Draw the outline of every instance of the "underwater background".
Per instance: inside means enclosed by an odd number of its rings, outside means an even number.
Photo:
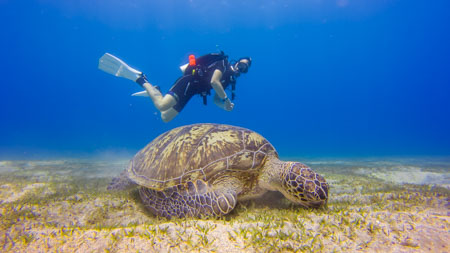
[[[171,0],[159,1],[129,0],[0,0],[0,252],[358,252],[450,252],[450,43],[450,1],[388,0]],[[248,201],[241,199],[229,214],[220,218],[195,217],[166,219],[155,216],[142,202],[137,187],[119,191],[106,190],[112,179],[120,174],[137,151],[163,132],[180,126],[195,123],[221,123],[241,126],[258,132],[270,141],[284,161],[303,162],[324,178],[329,186],[327,204],[319,208],[304,208],[290,201],[279,192],[271,191],[259,198]],[[99,58],[107,52],[117,56],[134,68],[144,72],[152,84],[158,85],[165,94],[181,74],[179,66],[187,63],[189,54],[197,56],[223,50],[232,60],[249,55],[253,60],[249,72],[238,78],[234,111],[227,112],[214,105],[212,96],[208,97],[208,105],[204,106],[200,96],[194,96],[181,113],[169,123],[164,123],[149,98],[129,96],[142,90],[136,83],[110,75],[98,69]]]
[[[0,159],[33,159],[67,157],[129,157],[161,133],[181,125],[204,122],[233,124],[255,130],[272,142],[282,156],[321,157],[389,156],[448,156],[450,152],[450,17],[448,13],[450,2],[443,0],[428,1],[376,0],[227,1],[192,0],[188,1],[117,1],[58,1],[54,0],[26,1],[0,0],[0,23],[1,29],[0,52]],[[179,66],[187,63],[189,54],[201,55],[222,50],[233,59],[251,55],[253,62],[249,72],[238,79],[234,111],[227,112],[215,106],[210,95],[207,107],[197,95],[171,123],[163,123],[149,98],[129,96],[142,89],[131,81],[106,74],[97,68],[99,58],[106,52],[116,55],[133,67],[146,73],[150,82],[166,92],[180,75]]]

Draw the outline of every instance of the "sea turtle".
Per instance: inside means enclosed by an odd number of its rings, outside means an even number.
[[[279,191],[290,200],[305,207],[318,207],[327,203],[329,187],[324,178],[302,163],[296,162],[284,162],[279,160],[276,150],[264,137],[251,130],[235,126],[219,124],[194,124],[176,128],[162,134],[137,153],[120,176],[113,179],[107,189],[124,189],[131,185],[138,185],[140,196],[145,206],[155,215],[166,217],[219,217],[230,213],[236,205],[237,201],[257,197],[268,191]]]

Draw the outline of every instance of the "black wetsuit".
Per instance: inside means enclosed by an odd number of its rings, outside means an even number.
[[[226,58],[221,60],[217,61],[209,66],[207,72],[203,76],[197,75],[199,74],[191,75],[191,74],[180,77],[171,88],[168,93],[172,95],[177,101],[177,104],[172,107],[178,112],[182,112],[181,111],[190,99],[196,94],[209,95],[212,88],[211,81],[213,74],[216,69],[220,70],[222,73],[221,83],[224,90],[229,86],[227,85],[234,83],[235,81],[234,73],[231,67]]]

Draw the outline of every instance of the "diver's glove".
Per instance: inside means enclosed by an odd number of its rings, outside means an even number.
[[[228,97],[226,97],[222,100],[224,103],[224,109],[227,111],[232,111],[234,107],[234,105],[230,100]]]

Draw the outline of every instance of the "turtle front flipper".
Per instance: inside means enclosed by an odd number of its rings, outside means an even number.
[[[161,191],[154,190],[140,186],[139,192],[145,206],[154,214],[158,216],[162,216],[167,218],[176,217],[182,218],[183,217],[220,217],[227,214],[233,210],[237,202],[237,196],[236,191],[225,185],[215,185],[214,188],[210,187],[207,183],[202,180],[196,180],[195,182],[189,181],[184,184],[171,187]]]

